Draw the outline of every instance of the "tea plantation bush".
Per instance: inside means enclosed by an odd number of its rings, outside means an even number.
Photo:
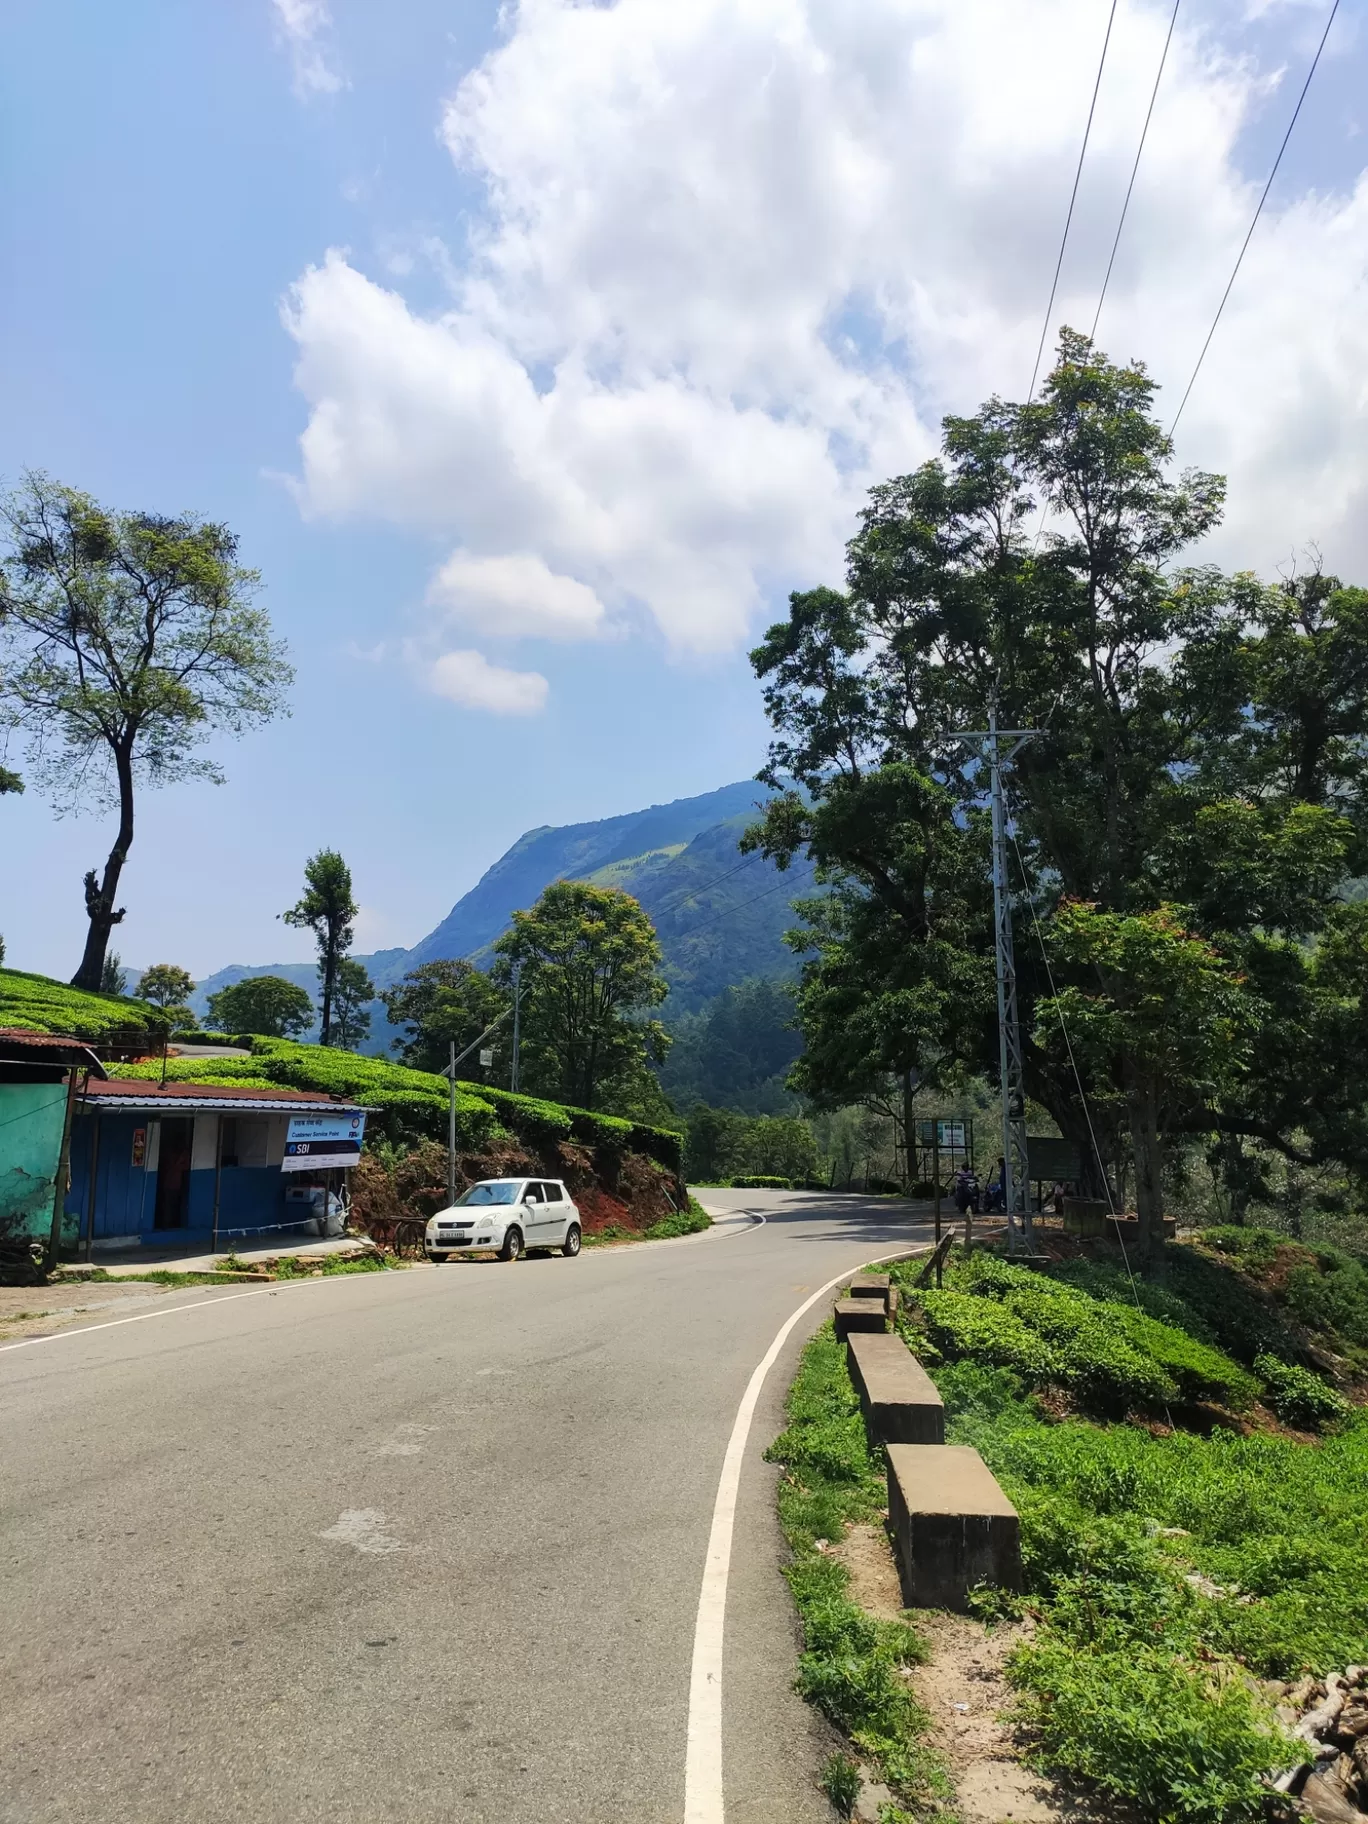
[[[150,1003],[128,998],[85,992],[36,974],[0,968],[0,1026],[79,1038],[95,1043],[143,1043],[160,1046],[165,1024],[161,1011]]]

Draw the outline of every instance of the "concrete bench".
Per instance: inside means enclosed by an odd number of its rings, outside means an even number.
[[[886,1302],[891,1283],[890,1276],[885,1273],[864,1273],[852,1278],[848,1290],[848,1296],[879,1298]]]
[[[837,1301],[834,1308],[835,1333],[838,1340],[846,1340],[853,1332],[884,1333],[886,1329],[886,1313],[882,1302],[871,1298],[844,1298]]]
[[[944,1444],[944,1411],[942,1398],[926,1372],[899,1336],[853,1332],[848,1338],[848,1368],[871,1436],[879,1443],[939,1445]]]
[[[1016,1590],[1021,1584],[1019,1521],[1016,1512],[975,1449],[965,1446],[893,1443],[887,1447],[889,1517],[897,1548],[904,1596],[908,1606],[966,1610],[968,1591],[981,1581]]]

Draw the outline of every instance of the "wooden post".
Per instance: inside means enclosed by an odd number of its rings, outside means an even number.
[[[67,1178],[69,1172],[71,1131],[76,1090],[77,1068],[74,1062],[68,1074],[64,1119],[55,1184],[46,1269],[50,1274],[56,1266],[59,1257]]]

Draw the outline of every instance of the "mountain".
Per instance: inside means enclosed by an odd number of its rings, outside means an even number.
[[[410,950],[391,949],[360,957],[378,987],[388,987],[420,963],[463,956],[487,966],[494,941],[507,928],[513,911],[530,906],[552,880],[567,878],[620,887],[638,898],[657,926],[671,992],[660,1013],[668,1021],[696,1011],[727,988],[748,978],[791,976],[797,963],[781,939],[794,922],[791,900],[813,891],[813,869],[801,860],[783,874],[761,856],[739,854],[738,841],[769,793],[754,781],[742,781],[713,792],[594,822],[536,828],[522,835],[431,932]],[[199,984],[190,1004],[203,1016],[209,994],[248,975],[274,973],[317,993],[314,963],[249,966],[232,964]],[[366,1052],[385,1052],[395,1034],[377,1002]]]
[[[653,858],[676,854],[704,833],[731,820],[740,829],[755,816],[757,805],[767,797],[766,789],[746,780],[707,794],[595,822],[533,829],[522,836],[453,907],[437,928],[415,946],[396,976],[424,961],[472,956],[494,941],[508,925],[513,911],[531,906],[545,886],[558,879],[596,879],[615,866],[630,874]],[[612,883],[626,886],[625,878]]]

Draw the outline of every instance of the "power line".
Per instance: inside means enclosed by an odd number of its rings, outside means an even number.
[[[718,920],[748,907],[791,884],[782,879],[771,887],[745,901],[722,909],[687,932],[680,934],[685,937],[691,937]]]
[[[1100,315],[1106,295],[1152,117],[1172,37],[1181,0],[1174,0],[1174,5],[1129,181],[1108,262],[1089,339],[1095,342]]]
[[[710,890],[733,876],[752,863],[758,856],[748,855],[740,862],[723,874],[699,886],[679,886],[668,892],[655,908],[655,915],[659,915],[668,905],[671,900],[678,897],[681,905],[690,898]]]
[[[1033,396],[1050,324],[1089,139],[1118,0],[1112,0],[1105,37],[1091,101],[1053,280],[1047,305],[1028,396],[1028,404]]]
[[[1182,415],[1229,297],[1295,126],[1338,10],[1339,0],[1333,0],[1328,18],[1301,92],[1228,281],[1168,434],[1172,436]]]

